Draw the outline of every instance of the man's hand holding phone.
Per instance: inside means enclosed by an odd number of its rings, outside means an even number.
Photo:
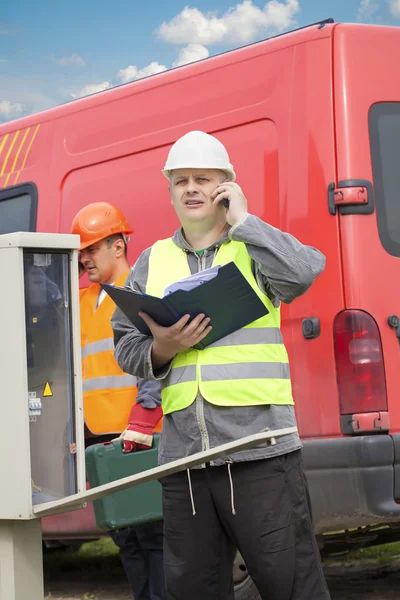
[[[233,182],[228,181],[219,185],[213,193],[211,198],[216,202],[222,202],[226,209],[226,219],[230,226],[236,225],[244,221],[248,215],[247,201],[239,185]]]

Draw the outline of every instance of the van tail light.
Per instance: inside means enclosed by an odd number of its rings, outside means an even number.
[[[334,322],[334,342],[341,415],[363,416],[368,417],[365,413],[378,413],[372,420],[379,420],[381,411],[387,411],[387,397],[385,373],[381,338],[377,322],[367,313],[360,310],[345,310],[337,315]],[[353,427],[354,432],[358,427]]]

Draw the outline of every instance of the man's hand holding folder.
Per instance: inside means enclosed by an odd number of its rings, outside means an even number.
[[[191,347],[201,350],[269,313],[255,291],[234,263],[231,262],[219,268],[216,275],[190,290],[177,289],[163,298],[159,298],[134,291],[128,288],[120,288],[110,285],[101,285],[114,301],[140,332],[154,337],[153,352],[167,363],[176,353]]]
[[[154,339],[152,350],[152,357],[153,367],[157,370],[169,362],[178,353],[196,345],[204,339],[212,329],[210,322],[210,318],[201,313],[189,322],[190,318],[189,314],[185,315],[181,318],[173,325],[169,327],[164,327],[158,324],[150,317],[146,313],[140,312],[139,315],[145,322],[149,328]]]

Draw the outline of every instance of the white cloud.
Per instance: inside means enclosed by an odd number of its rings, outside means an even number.
[[[138,79],[152,75],[160,73],[167,70],[167,66],[159,64],[157,61],[153,61],[152,63],[140,70],[138,72],[135,78],[136,79]]]
[[[196,8],[186,7],[168,23],[164,21],[156,31],[160,39],[167,42],[177,44],[186,44],[190,42],[204,44],[212,44],[220,41],[225,35],[227,31],[223,18],[219,18],[209,13],[205,15]]]
[[[0,72],[0,96],[2,109],[0,116],[0,122],[12,119],[45,110],[63,102],[66,98],[59,96],[56,90],[58,82],[52,78],[46,78],[35,75],[18,76],[12,75],[5,75]],[[60,82],[65,80],[64,76],[60,78]]]
[[[135,65],[129,65],[127,68],[119,70],[116,77],[119,82],[124,83],[142,78],[165,71],[167,67],[158,63],[157,61],[154,61],[142,69],[138,69]],[[98,84],[89,84],[75,92],[70,92],[70,96],[75,99],[106,90],[113,86],[112,82],[106,81]]]
[[[2,100],[4,101],[0,101],[0,118],[7,120],[18,117],[23,113],[24,107],[22,103],[17,102],[13,102],[6,100]]]
[[[74,53],[70,55],[72,56],[67,57],[63,57],[58,59],[54,59],[57,64],[64,66],[72,65],[73,66],[82,66],[82,67],[86,65],[86,63],[82,57],[75,53]]]
[[[133,65],[129,65],[127,68],[119,70],[117,74],[117,76],[118,80],[122,83],[126,83],[134,80],[138,71],[137,67]]]
[[[379,2],[372,0],[361,0],[358,10],[357,17],[358,21],[359,20],[369,19],[379,8]]]
[[[262,9],[254,5],[251,0],[243,0],[243,2],[228,10],[220,18],[214,13],[203,13],[196,8],[191,8],[187,6],[169,22],[163,22],[157,30],[158,38],[173,44],[192,44],[211,45],[221,43],[247,43],[270,31],[282,32],[294,24],[294,16],[300,9],[299,0],[269,0]]]
[[[392,16],[396,18],[400,18],[400,0],[389,0],[389,10]]]
[[[80,89],[79,91],[71,93],[72,98],[77,99],[89,95],[106,90],[111,86],[110,82],[106,81],[98,84],[89,84]]]
[[[135,65],[129,65],[127,68],[119,70],[117,74],[117,78],[121,83],[125,83],[162,72],[167,70],[167,67],[158,63],[157,61],[154,61],[147,66],[139,70]]]
[[[209,50],[204,46],[200,44],[189,44],[181,49],[177,60],[173,64],[174,68],[180,66],[201,60],[207,58],[209,55]]]

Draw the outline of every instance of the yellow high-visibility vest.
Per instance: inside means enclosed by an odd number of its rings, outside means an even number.
[[[213,265],[223,265],[233,261],[269,311],[268,315],[262,317],[202,350],[191,349],[178,353],[173,360],[170,373],[162,382],[162,407],[165,414],[184,409],[193,403],[199,391],[208,402],[221,406],[242,406],[275,404],[284,405],[294,404],[292,394],[288,357],[280,329],[280,308],[275,308],[269,298],[259,289],[252,270],[252,261],[243,242],[229,241],[220,246],[213,260]],[[165,290],[170,284],[190,275],[187,253],[180,248],[169,238],[155,243],[152,247],[149,259],[149,270],[146,288],[146,293],[159,297],[163,296]]]

